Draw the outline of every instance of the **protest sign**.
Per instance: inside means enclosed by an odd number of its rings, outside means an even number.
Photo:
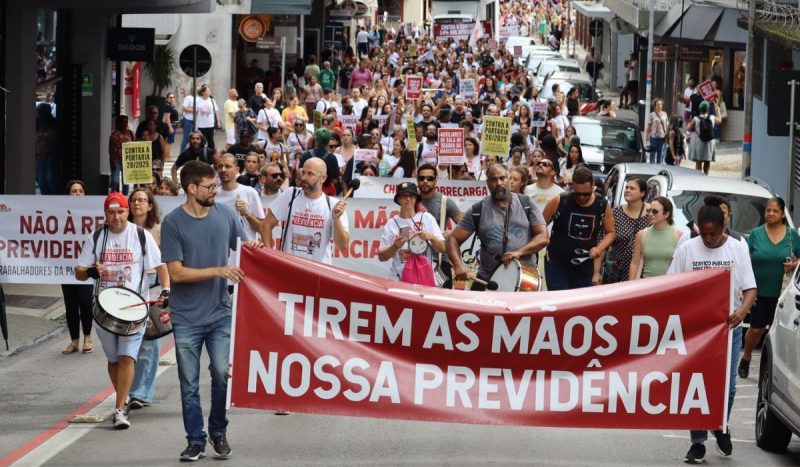
[[[152,166],[152,142],[146,141],[139,141],[137,142],[128,142],[122,144],[123,168],[123,179],[125,184],[151,183],[153,175]]]
[[[709,102],[713,102],[717,99],[717,95],[712,83],[711,80],[707,80],[697,86],[698,92],[702,95],[703,99]]]
[[[475,79],[462,79],[459,83],[459,93],[465,100],[474,98],[476,94]]]
[[[313,126],[315,131],[321,128],[322,126],[322,113],[319,111],[314,110],[313,113]]]
[[[422,92],[422,85],[423,81],[422,77],[418,76],[408,76],[406,79],[406,84],[405,88],[406,94],[406,99],[420,99]]]
[[[407,130],[408,142],[407,146],[409,150],[416,151],[417,146],[418,142],[416,136],[416,132],[414,124],[414,120],[412,116],[406,116],[406,124]]]
[[[236,286],[233,320],[231,376],[227,401],[230,407],[350,416],[483,424],[624,429],[718,429],[725,426],[728,386],[730,331],[723,324],[731,311],[730,272],[722,268],[582,289],[581,294],[554,292],[529,293],[471,292],[416,286],[351,272],[271,250],[243,248],[239,264],[247,278]]]
[[[488,42],[488,48],[493,52],[497,50],[497,41],[494,39],[489,39]]]
[[[516,36],[520,35],[519,32],[519,27],[515,26],[499,26],[499,39],[502,41],[509,38],[511,36]]]
[[[408,47],[406,55],[407,57],[412,58],[417,57],[417,45],[415,44],[409,44]]]
[[[433,28],[434,40],[438,42],[447,40],[448,38],[452,38],[456,43],[461,40],[468,40],[476,23],[474,22],[456,22],[450,23],[434,22]]]
[[[385,114],[380,114],[382,115],[374,115],[373,119],[378,122],[379,128],[382,130],[383,127],[388,120],[389,115]]]
[[[354,131],[358,123],[358,116],[354,115],[340,115],[339,120],[342,124],[344,128]]]
[[[439,128],[437,134],[438,146],[438,163],[441,165],[462,165],[465,161],[464,141],[465,137],[464,128]]]
[[[482,154],[492,155],[504,158],[509,155],[510,147],[510,135],[512,119],[505,117],[486,116],[484,117],[481,147]]]
[[[548,104],[545,102],[532,102],[531,105],[531,113],[532,117],[531,124],[532,127],[545,127],[547,119],[547,108]]]
[[[518,45],[515,45],[513,48],[513,53],[514,57],[521,57],[522,55],[523,49],[522,51],[522,46]]]

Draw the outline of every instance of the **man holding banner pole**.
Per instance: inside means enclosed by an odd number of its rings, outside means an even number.
[[[450,234],[447,239],[447,253],[452,264],[456,280],[469,280],[468,271],[462,260],[460,246],[474,233],[480,240],[480,267],[477,278],[484,283],[474,282],[471,290],[485,290],[485,283],[498,267],[507,267],[514,260],[535,264],[534,256],[550,242],[544,219],[538,208],[527,196],[511,193],[508,169],[501,164],[496,163],[491,165],[487,171],[487,185],[490,195],[477,203],[463,216],[460,223]]]

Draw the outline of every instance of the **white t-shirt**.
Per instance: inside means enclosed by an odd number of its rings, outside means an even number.
[[[190,95],[187,95],[184,99],[182,103],[182,107],[186,107],[191,108],[194,106],[194,96]],[[193,112],[189,111],[190,112],[183,112],[183,118],[190,121],[193,121]]]
[[[742,303],[741,292],[756,288],[756,284],[750,258],[747,244],[729,237],[723,245],[712,249],[705,246],[701,237],[694,237],[679,244],[674,254],[672,263],[667,271],[667,275],[685,272],[715,268],[727,268],[732,270],[734,283],[734,308],[738,308]]]
[[[268,109],[264,108],[259,111],[257,118],[257,124],[261,126],[272,127],[278,128],[281,121],[281,117],[277,110],[273,108]],[[257,140],[268,140],[268,132],[259,128],[257,134]]]
[[[249,211],[261,221],[265,216],[262,203],[258,191],[251,187],[237,183],[236,189],[228,191],[220,187],[216,196],[216,202],[231,207],[238,216],[241,227],[244,234],[243,241],[256,240],[259,233],[252,229],[249,222],[239,214],[235,206],[237,198],[241,198],[245,201]]]
[[[209,98],[197,97],[197,128],[214,128],[214,110],[218,108],[214,99]]]
[[[444,240],[437,221],[430,213],[424,212],[415,214],[412,218],[403,218],[398,215],[393,218],[385,225],[383,233],[381,237],[380,250],[385,249],[391,245],[400,232],[400,228],[408,226],[412,235],[423,230],[431,233],[438,239]],[[390,273],[389,279],[399,280],[406,262],[400,260],[400,250],[408,250],[408,241],[401,248],[397,250],[391,260]],[[429,263],[433,265],[432,256],[432,247],[427,248],[427,258]]]
[[[292,189],[282,193],[270,204],[269,208],[278,221],[285,222],[284,226],[287,230],[285,237],[286,245],[282,245],[282,250],[295,256],[331,264],[332,260],[332,253],[333,223],[332,212],[339,200],[324,194],[315,199],[308,199],[301,189]],[[349,232],[347,215],[345,211],[340,218],[345,230]],[[291,221],[287,222],[290,200],[297,194],[292,207]]]
[[[101,233],[98,237],[97,251],[95,256],[94,232],[90,233],[87,237],[77,263],[81,267],[93,267],[98,258],[102,258],[104,272],[100,278],[99,290],[116,286],[123,287],[137,292],[145,299],[149,299],[149,282],[147,277],[143,275],[142,263],[144,262],[144,270],[154,269],[162,264],[160,250],[151,233],[145,230],[145,244],[147,254],[143,261],[141,247],[137,231],[137,226],[129,221],[125,230],[118,234],[113,233],[108,230],[108,240],[105,242],[105,233]]]
[[[324,115],[327,110],[334,106],[331,102],[324,100],[326,99],[322,99],[317,102],[315,109],[317,111]]]
[[[362,30],[357,33],[357,42],[360,43],[368,43],[369,41],[369,33],[366,33],[368,32]]]
[[[281,160],[284,148],[282,143],[278,142],[277,144],[272,144],[270,140],[265,140],[264,150],[266,155],[267,161],[272,161],[273,154],[277,154],[277,161]]]
[[[546,205],[551,199],[560,195],[564,191],[562,187],[554,183],[550,188],[546,189],[541,188],[534,183],[525,187],[524,194],[530,197],[540,212],[543,212]]]
[[[688,87],[686,87],[683,93],[684,99],[690,99],[692,95],[698,93],[698,90],[696,86],[694,89]],[[691,111],[692,109],[691,101],[689,104],[684,104],[684,111]]]
[[[365,99],[361,98],[357,100],[355,99],[351,99],[353,110],[355,115],[360,119],[364,108],[369,104]]]

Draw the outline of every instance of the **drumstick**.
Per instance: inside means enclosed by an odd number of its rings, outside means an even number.
[[[486,286],[487,290],[497,290],[499,286],[498,286],[497,282],[489,280],[490,281],[485,281],[476,277],[472,277],[473,281],[485,286]]]
[[[342,201],[346,201],[349,198],[353,191],[357,190],[360,186],[360,179],[352,179],[348,186],[348,189],[343,198]]]
[[[143,305],[149,305],[158,303],[158,300],[150,300],[152,301],[147,301],[139,303],[135,303],[127,306],[122,307],[119,309],[125,309]]]

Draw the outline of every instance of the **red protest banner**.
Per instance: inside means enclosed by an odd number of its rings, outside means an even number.
[[[228,398],[230,406],[324,414],[450,422],[564,427],[601,427],[655,429],[718,429],[725,418],[729,361],[730,335],[725,323],[730,311],[730,271],[716,269],[588,288],[580,291],[529,293],[470,292],[414,286],[347,271],[270,250],[244,248],[240,263],[246,277],[237,287],[232,350],[232,376]]]
[[[422,92],[422,77],[416,76],[408,76],[406,79],[406,99],[420,99]]]
[[[464,164],[465,160],[464,140],[465,136],[463,128],[440,128],[437,135],[438,145],[438,163],[441,165],[457,165]]]
[[[707,80],[697,86],[699,92],[704,99],[709,102],[713,102],[717,99],[717,95],[712,84],[711,80]]]

